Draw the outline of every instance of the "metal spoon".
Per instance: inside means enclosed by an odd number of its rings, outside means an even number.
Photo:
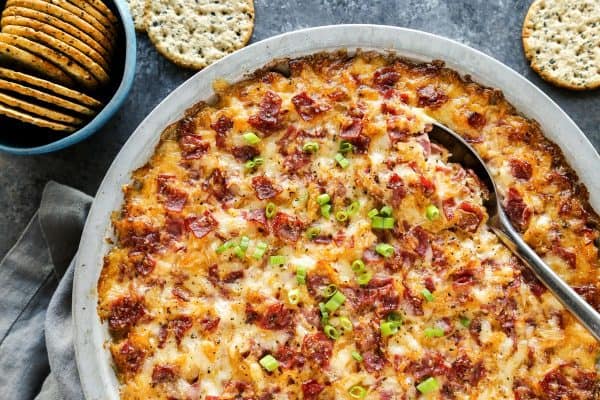
[[[451,153],[449,160],[472,170],[486,186],[489,192],[489,197],[483,204],[487,210],[489,216],[488,225],[504,244],[530,268],[538,278],[579,321],[583,324],[596,339],[600,342],[600,314],[592,307],[553,271],[525,242],[511,224],[501,205],[501,201],[491,174],[483,161],[471,146],[457,134],[441,124],[435,123],[429,135],[430,140],[438,143],[445,147]]]

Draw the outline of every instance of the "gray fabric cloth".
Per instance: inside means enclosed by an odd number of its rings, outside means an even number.
[[[40,207],[17,242],[0,263],[0,398],[15,400],[79,400],[83,398],[76,365],[72,339],[71,296],[73,277],[73,259],[77,250],[83,226],[92,198],[78,191],[54,182],[49,182],[44,189]]]

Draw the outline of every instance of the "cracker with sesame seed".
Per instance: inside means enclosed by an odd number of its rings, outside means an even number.
[[[590,90],[600,87],[600,2],[596,0],[535,0],[530,7],[525,19],[522,32],[522,37],[525,54],[531,66],[544,80],[561,87],[576,90]]]
[[[146,30],[146,14],[149,7],[149,0],[125,0],[129,7],[132,17],[134,23],[135,29],[142,32]]]
[[[149,37],[159,52],[168,59],[180,66],[192,69],[200,69],[244,46],[250,39],[254,24],[254,6],[252,0],[225,0],[221,1],[207,0],[149,0],[149,8],[146,14],[146,28]]]

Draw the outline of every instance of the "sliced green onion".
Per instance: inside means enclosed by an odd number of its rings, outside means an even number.
[[[395,222],[394,218],[390,217],[387,217],[375,216],[371,218],[371,225],[373,229],[393,229],[394,227]]]
[[[244,140],[249,144],[252,145],[258,144],[261,140],[262,139],[255,134],[256,133],[251,132],[247,132],[242,135]]]
[[[420,383],[416,386],[417,390],[423,394],[427,394],[430,393],[439,389],[439,385],[437,381],[434,377],[430,377]]]
[[[237,257],[242,258],[245,256],[246,251],[243,249],[239,245],[234,247],[234,253]]]
[[[342,222],[346,222],[344,221],[348,220],[348,214],[347,212],[343,210],[340,210],[335,213],[335,217],[337,221]]]
[[[372,278],[372,273],[369,271],[364,271],[364,272],[358,275],[356,279],[358,284],[362,286],[367,285],[370,281]]]
[[[271,355],[267,355],[262,358],[261,358],[259,362],[262,367],[266,370],[270,372],[272,372],[276,370],[279,366],[279,362]]]
[[[379,243],[381,244],[377,244],[375,249],[377,253],[387,258],[391,257],[394,253],[395,252],[394,247],[390,245],[385,243]]]
[[[349,318],[345,317],[340,317],[339,322],[341,327],[343,331],[348,332],[352,331],[353,329],[353,325]]]
[[[387,206],[383,206],[380,210],[380,214],[385,217],[389,217],[392,215],[393,209],[389,206],[385,205]]]
[[[429,302],[431,302],[435,300],[435,298],[433,294],[427,289],[426,288],[421,291],[422,296]]]
[[[340,144],[339,151],[340,153],[345,154],[351,151],[352,151],[353,147],[354,147],[350,142],[343,140]]]
[[[364,272],[365,270],[365,264],[362,260],[358,259],[352,262],[351,267],[353,271],[354,272],[358,274]]]
[[[270,264],[273,265],[277,266],[278,265],[282,265],[286,263],[286,257],[282,255],[273,255],[275,256],[271,256],[269,260]]]
[[[230,241],[225,242],[219,246],[217,247],[216,252],[218,254],[220,254],[224,252],[234,246],[234,242],[230,240]]]
[[[344,302],[346,298],[344,294],[338,291],[336,291],[333,295],[325,304],[325,309],[330,313],[332,313],[336,311]]]
[[[322,205],[320,209],[323,217],[328,218],[331,216],[331,205],[329,204],[324,204],[326,205]]]
[[[331,284],[327,286],[324,291],[323,296],[328,298],[334,295],[337,291],[337,287],[335,284]]]
[[[316,201],[317,199],[317,203],[322,206],[330,202],[330,198],[329,194],[325,193],[318,195]]]
[[[363,361],[363,357],[362,356],[358,351],[354,350],[351,354],[353,359],[354,359],[358,362],[362,362]]]
[[[259,166],[264,164],[264,158],[262,157],[255,157],[253,160],[256,166]]]
[[[270,202],[266,205],[265,209],[265,213],[267,218],[269,219],[275,216],[276,207],[274,203]]]
[[[381,322],[380,325],[381,335],[384,337],[390,336],[396,334],[399,330],[401,323],[397,321],[388,321],[384,322]]]
[[[426,216],[428,220],[432,221],[439,218],[440,216],[440,212],[438,208],[435,205],[431,204],[426,207]]]
[[[383,218],[383,229],[393,229],[394,227],[395,222],[394,218],[390,217],[387,217]]]
[[[396,322],[400,324],[402,324],[403,320],[402,315],[395,311],[391,311],[393,312],[388,313],[385,319],[386,321],[391,322]]]
[[[250,241],[250,239],[246,236],[242,236],[239,246],[242,250],[246,251],[248,248]]]
[[[366,396],[367,392],[367,389],[362,386],[358,385],[353,385],[348,391],[349,395],[353,398],[358,399],[362,399]]]
[[[374,208],[375,209],[371,209],[368,213],[369,214],[367,214],[370,219],[371,217],[371,219],[379,214],[379,211],[378,210]]]
[[[304,144],[302,148],[303,152],[310,153],[316,153],[319,149],[319,144],[316,142],[308,142]]]
[[[253,258],[257,260],[260,260],[264,255],[268,247],[268,245],[267,244],[263,242],[259,242],[256,246],[253,254]]]
[[[429,327],[424,329],[424,333],[425,337],[430,338],[439,337],[443,337],[444,335],[444,331],[442,328],[436,327]]]
[[[358,201],[354,201],[347,207],[346,211],[349,216],[351,216],[355,215],[358,211],[360,207],[360,203]]]
[[[334,158],[335,158],[335,160],[342,169],[344,169],[348,167],[350,163],[349,160],[344,157],[341,153],[337,153]]]
[[[302,284],[301,285],[306,283],[307,272],[305,267],[301,266],[298,266],[296,270],[296,279],[298,284]]]
[[[320,304],[319,302],[319,307],[321,315],[321,323],[324,327],[325,326],[329,324],[329,314],[325,308],[325,304],[321,302]]]
[[[320,228],[318,227],[311,227],[307,229],[306,234],[307,238],[309,239],[313,239],[319,235],[320,233]]]
[[[330,338],[334,340],[338,339],[340,335],[339,331],[336,328],[329,324],[328,324],[324,326],[324,333]]]
[[[250,160],[246,162],[245,161],[244,167],[245,169],[250,170],[254,169],[256,166],[256,164],[254,160]]]
[[[300,293],[299,289],[293,289],[289,291],[288,292],[288,299],[290,303],[294,305],[298,304],[299,300]]]
[[[464,316],[460,316],[460,322],[463,327],[468,328],[470,328],[469,327],[471,323],[470,319]]]

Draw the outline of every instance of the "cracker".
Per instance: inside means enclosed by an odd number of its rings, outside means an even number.
[[[94,38],[72,25],[61,20],[60,19],[42,12],[23,7],[16,7],[7,7],[2,13],[2,22],[9,16],[21,16],[36,20],[51,26],[79,39],[80,40],[100,54],[105,60],[110,61],[110,52],[100,45]]]
[[[111,10],[106,6],[102,0],[86,0],[88,3],[101,13],[113,23],[113,24],[117,24],[119,22],[117,18]]]
[[[565,88],[577,90],[588,90],[600,87],[600,2],[596,0],[536,0],[530,7],[525,19],[522,32],[522,38],[524,50],[532,68],[546,81]]]
[[[13,97],[3,93],[0,93],[0,103],[11,107],[20,109],[30,114],[36,115],[48,119],[63,123],[77,125],[81,124],[82,120],[78,118],[44,107]]]
[[[73,78],[78,83],[84,87],[93,90],[98,87],[98,81],[86,70],[68,57],[53,50],[46,46],[22,37],[5,33],[0,33],[0,42],[21,48],[37,55],[53,63]]]
[[[99,83],[103,84],[107,84],[110,79],[108,75],[104,69],[90,58],[78,50],[71,46],[46,34],[27,27],[8,25],[3,25],[1,32],[18,36],[38,42],[55,50],[63,53],[69,57],[80,65],[94,76]]]
[[[0,21],[1,26],[7,26],[11,25],[16,26],[24,26],[49,35],[59,41],[73,47],[87,55],[102,67],[105,71],[109,71],[110,67],[106,59],[99,53],[78,38],[71,35],[49,24],[30,18],[18,16],[6,15]]]
[[[89,108],[54,95],[13,82],[0,78],[0,90],[16,93],[22,96],[31,98],[53,105],[57,107],[76,112],[76,113],[88,116],[93,116],[97,112]]]
[[[86,11],[72,3],[66,0],[42,0],[56,6],[75,15],[86,22],[105,35],[111,41],[111,45],[115,45],[114,44],[115,35],[114,28],[110,23],[107,27],[100,21],[95,17]],[[96,13],[98,12],[90,6]]]
[[[148,0],[150,5],[146,18],[147,34],[159,52],[168,59],[180,66],[193,69],[200,69],[236,50],[243,47],[250,39],[254,24],[254,8],[252,0],[225,0],[217,2],[209,0]]]
[[[5,105],[0,104],[0,114],[8,117],[14,119],[40,127],[47,128],[58,131],[67,132],[72,132],[77,129],[74,127],[46,120],[42,118],[38,118],[27,113],[16,110],[14,108],[3,106]]]
[[[6,43],[0,41],[0,55],[5,57],[42,75],[68,86],[74,86],[74,81],[66,73],[51,63],[39,57],[32,53]]]
[[[23,7],[38,11],[55,17],[68,23],[89,35],[110,54],[112,50],[111,42],[107,36],[78,16],[57,6],[41,0],[8,0],[6,3],[8,7],[13,6]]]
[[[86,0],[67,0],[72,4],[83,10],[92,16],[98,21],[106,28],[111,30],[111,32],[115,32],[116,21],[112,21],[106,16],[92,5]]]
[[[24,83],[30,86],[33,86],[47,91],[76,101],[91,108],[98,108],[102,107],[102,103],[89,96],[79,92],[40,78],[23,73],[0,67],[0,77],[9,80]]]
[[[149,8],[149,0],[125,0],[128,5],[133,19],[134,25],[136,30],[141,31],[146,31],[146,14]]]

